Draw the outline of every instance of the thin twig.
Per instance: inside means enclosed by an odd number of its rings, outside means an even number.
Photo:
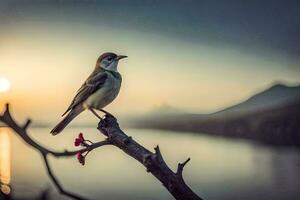
[[[9,111],[9,106],[10,105],[6,104],[6,108],[3,115],[0,115],[0,120],[4,123],[9,127],[14,130],[16,134],[20,136],[26,143],[30,145],[34,148],[39,151],[42,156],[49,176],[56,187],[60,193],[74,199],[81,200],[87,200],[87,198],[85,198],[79,195],[66,191],[59,182],[52,171],[50,166],[48,160],[47,156],[50,154],[56,157],[61,157],[72,156],[79,152],[83,152],[92,150],[93,149],[110,143],[107,140],[95,143],[92,145],[88,147],[81,149],[77,151],[72,151],[58,152],[47,149],[47,148],[40,145],[33,140],[29,136],[27,132],[27,129],[30,124],[31,120],[29,118],[23,126],[19,126],[13,119]]]
[[[77,200],[87,200],[87,199],[77,194],[72,193],[65,190],[53,173],[49,163],[48,160],[47,156],[46,154],[42,154],[43,159],[47,170],[47,172],[53,183],[61,194],[62,194]]]
[[[178,163],[178,166],[176,174],[179,176],[181,177],[179,178],[183,178],[182,174],[183,170],[183,169],[187,163],[192,159],[188,158],[187,160],[182,163]]]

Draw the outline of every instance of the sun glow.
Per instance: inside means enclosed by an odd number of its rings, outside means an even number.
[[[8,79],[4,78],[0,78],[0,92],[5,92],[9,91],[10,87],[10,83]]]

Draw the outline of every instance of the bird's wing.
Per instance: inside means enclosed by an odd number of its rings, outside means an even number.
[[[99,72],[99,70],[95,70],[88,78],[79,89],[77,92],[77,93],[72,102],[68,108],[62,116],[66,115],[65,114],[76,106],[84,101],[92,94],[97,90],[101,88],[104,84],[108,76],[106,72],[105,71]]]

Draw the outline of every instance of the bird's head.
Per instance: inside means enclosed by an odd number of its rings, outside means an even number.
[[[99,57],[96,64],[96,68],[100,67],[105,69],[108,70],[113,71],[117,71],[117,68],[119,60],[123,59],[128,57],[123,55],[118,55],[114,53],[108,52],[106,53],[105,53],[100,56]]]

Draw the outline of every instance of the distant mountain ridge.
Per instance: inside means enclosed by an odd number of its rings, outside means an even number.
[[[135,118],[131,125],[136,128],[162,129],[183,132],[195,132],[205,134],[215,135],[227,137],[232,137],[245,138],[254,140],[275,145],[287,145],[300,146],[300,86],[288,86],[281,84],[277,84],[254,95],[243,102],[212,114],[191,114],[180,112],[166,114],[146,115]]]
[[[253,111],[261,109],[266,109],[278,106],[283,105],[292,101],[300,96],[300,85],[298,86],[289,86],[282,84],[278,84],[274,85],[268,89],[261,92],[249,98],[243,102],[233,106],[224,109],[212,114],[229,114],[247,112]]]

